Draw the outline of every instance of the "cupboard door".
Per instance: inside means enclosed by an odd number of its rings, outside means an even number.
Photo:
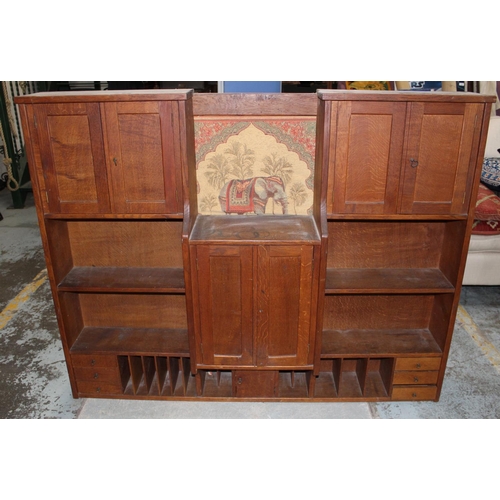
[[[40,153],[47,192],[48,208],[51,213],[102,213],[109,212],[109,200],[99,104],[93,103],[62,103],[58,104],[39,104],[34,106],[35,122],[39,137]]]
[[[112,102],[103,104],[105,112],[105,131],[107,154],[107,162],[111,180],[112,201],[115,213],[126,213],[149,214],[159,213],[172,214],[182,213],[181,153],[179,119],[179,104],[175,101],[152,101],[150,102]]]
[[[199,324],[202,348],[202,363],[208,365],[253,365],[253,256],[252,247],[239,246],[207,245],[197,246],[197,252],[199,308]]]
[[[398,102],[339,101],[337,124],[336,150],[334,164],[330,164],[330,176],[333,176],[333,199],[328,201],[328,213],[386,214],[395,213],[397,209],[397,198],[404,133],[406,110],[406,104]],[[334,123],[331,130],[335,130]]]
[[[475,163],[472,153],[477,147],[479,130],[476,126],[481,118],[483,105],[470,103],[411,103],[408,140],[403,166],[404,180],[402,188],[401,213],[408,214],[466,214],[471,189],[472,175]]]
[[[258,271],[256,293],[256,326],[255,341],[257,366],[303,366],[308,364],[311,326],[311,314],[313,279],[313,246],[285,246],[258,246]]]

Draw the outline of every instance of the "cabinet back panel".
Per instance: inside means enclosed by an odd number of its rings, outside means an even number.
[[[175,267],[179,268],[183,266],[181,245],[182,221],[118,221],[108,222],[86,221],[67,222],[74,266],[153,267]]]
[[[160,328],[183,329],[187,328],[185,297],[181,295],[127,294],[79,294],[80,305],[84,326],[99,327]]]
[[[325,296],[324,323],[323,328],[327,330],[382,329],[427,329],[429,325],[435,296],[429,295],[347,295],[343,296]]]
[[[383,222],[371,221],[369,222],[328,222],[328,233],[329,231],[327,266],[337,268],[439,268],[442,244],[444,235],[445,223],[439,222]]]

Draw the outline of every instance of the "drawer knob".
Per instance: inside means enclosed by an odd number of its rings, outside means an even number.
[[[90,363],[92,367],[93,366],[95,365],[95,360],[93,359],[92,358]]]
[[[97,373],[94,374],[94,379],[97,379],[99,376],[99,374]]]
[[[418,160],[413,158],[410,158],[410,164],[412,168],[416,168],[418,165]]]
[[[412,397],[414,398],[417,397],[417,393],[413,392],[415,393],[412,393]]]
[[[242,383],[242,379],[240,376],[237,381],[237,382],[240,386]]]
[[[96,389],[96,392],[100,392],[101,390],[100,386],[99,388],[98,386]]]
[[[414,382],[417,383],[418,383],[418,377],[414,377]]]
[[[416,366],[416,368],[419,368],[417,369],[421,368],[421,364],[419,363],[417,363]]]

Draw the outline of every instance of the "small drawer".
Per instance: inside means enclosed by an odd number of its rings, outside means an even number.
[[[439,371],[420,371],[400,371],[394,373],[394,377],[393,384],[422,384],[427,385],[432,384],[436,384],[437,382]]]
[[[107,382],[116,383],[120,381],[119,373],[117,368],[110,368],[94,367],[90,368],[84,367],[75,367],[74,372],[77,380],[86,381],[100,381]]]
[[[100,367],[117,368],[118,366],[117,356],[113,355],[95,355],[77,354],[73,354],[71,357],[72,362],[74,367]]]
[[[426,386],[422,385],[423,386],[414,385],[416,386],[403,386],[393,387],[392,396],[392,400],[397,401],[411,401],[430,400],[434,400],[436,396],[437,392],[437,386],[433,385]]]
[[[78,391],[82,394],[93,394],[97,395],[116,394],[123,394],[123,390],[121,384],[116,384],[104,382],[90,381],[77,381]]]
[[[249,371],[240,370],[233,372],[232,384],[233,392],[233,396],[245,398],[260,397],[274,397],[276,393],[278,385],[278,378],[279,372],[275,371]]]
[[[439,370],[441,362],[441,357],[429,357],[425,358],[396,358],[395,371],[414,371],[416,370],[427,371]]]
[[[86,367],[75,367],[74,371],[77,382],[79,392],[84,393],[123,394],[123,386],[118,368]]]

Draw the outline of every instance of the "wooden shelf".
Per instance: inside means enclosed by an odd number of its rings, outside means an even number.
[[[354,356],[394,356],[402,354],[410,354],[441,355],[442,353],[431,332],[427,329],[370,330],[365,328],[357,330],[323,330],[321,358],[333,358],[345,355]]]
[[[118,328],[84,327],[71,349],[71,354],[85,354],[89,353],[116,354],[132,353],[136,355],[161,355],[189,357],[188,331],[184,329],[130,328]]]
[[[116,292],[179,293],[185,293],[184,276],[183,268],[163,268],[141,267],[137,268],[121,267],[74,267],[64,278],[58,286],[59,291],[74,292]]]
[[[304,243],[320,244],[319,232],[313,217],[309,216],[274,215],[252,216],[213,216],[199,215],[194,224],[190,237],[190,243],[201,244],[219,242],[250,244],[272,243],[277,244]]]
[[[425,269],[412,268],[408,269],[327,269],[325,293],[330,294],[337,294],[378,293],[389,294],[412,293],[452,293],[456,290],[440,269]]]

